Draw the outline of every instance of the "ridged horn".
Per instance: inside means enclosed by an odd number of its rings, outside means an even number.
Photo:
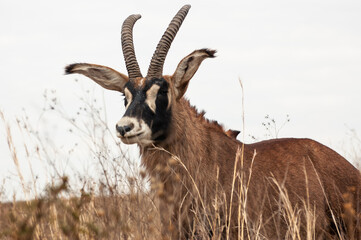
[[[122,48],[128,74],[129,79],[133,79],[138,77],[142,77],[142,75],[139,68],[135,54],[133,42],[133,27],[136,21],[141,18],[141,15],[137,14],[133,15],[131,15],[127,18],[125,20],[122,26],[121,37]]]
[[[169,49],[173,40],[177,33],[191,6],[189,5],[185,5],[179,10],[172,20],[162,37],[158,44],[156,49],[151,60],[146,79],[161,78],[162,75],[164,62]]]

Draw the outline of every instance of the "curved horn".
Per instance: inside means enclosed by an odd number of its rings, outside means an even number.
[[[142,77],[136,58],[134,49],[133,40],[133,27],[136,21],[141,18],[141,15],[137,14],[139,15],[131,15],[127,18],[125,20],[122,26],[121,36],[122,48],[125,61],[127,70],[128,71],[129,79],[133,79],[137,77]]]
[[[178,31],[189,10],[191,6],[189,5],[184,5],[178,12],[174,17],[160,40],[154,53],[149,67],[146,79],[159,78],[162,76],[163,67],[165,59],[172,42]]]

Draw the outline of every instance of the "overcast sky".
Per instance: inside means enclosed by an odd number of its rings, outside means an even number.
[[[241,89],[238,80],[242,80],[244,88],[245,133],[263,139],[265,132],[262,123],[266,114],[273,116],[280,125],[289,114],[291,121],[280,131],[280,137],[305,137],[317,140],[342,152],[342,142],[346,140],[349,129],[353,129],[361,136],[361,2],[357,0],[332,0],[292,1],[288,0],[226,1],[158,1],[134,0],[130,1],[112,0],[107,1],[81,0],[46,1],[42,0],[24,1],[0,0],[0,73],[2,86],[0,90],[0,108],[10,121],[21,114],[23,107],[36,123],[44,104],[43,95],[44,89],[55,89],[65,108],[73,108],[73,102],[82,92],[72,79],[78,78],[84,88],[96,89],[101,97],[103,90],[89,79],[79,76],[64,76],[63,71],[65,65],[75,62],[86,62],[106,65],[126,74],[120,43],[120,29],[125,17],[138,12],[143,17],[135,24],[134,37],[137,58],[144,75],[155,47],[171,19],[181,6],[190,3],[192,7],[168,53],[164,69],[164,74],[172,74],[180,60],[195,49],[210,48],[218,50],[217,58],[205,60],[191,82],[186,95],[195,106],[207,112],[206,117],[217,120],[227,128],[243,130],[242,119]],[[120,94],[104,90],[104,97],[108,113],[108,122],[112,126],[121,118],[124,109]],[[0,150],[2,174],[13,165],[8,153],[4,131],[1,126]]]

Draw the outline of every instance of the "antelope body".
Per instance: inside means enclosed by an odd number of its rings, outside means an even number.
[[[315,230],[315,238],[340,237],[345,230],[351,237],[359,237],[358,227],[360,187],[361,179],[359,171],[340,155],[327,147],[310,139],[275,139],[252,144],[244,144],[236,139],[237,131],[226,131],[217,122],[209,121],[183,97],[189,82],[204,59],[214,57],[215,51],[208,49],[196,50],[181,60],[173,75],[162,75],[163,64],[169,48],[190,7],[186,4],[174,17],[159,43],[154,54],[146,77],[142,76],[135,56],[132,35],[133,24],[139,19],[141,15],[131,15],[125,21],[122,28],[122,45],[128,76],[104,66],[82,63],[73,64],[66,67],[66,73],[80,73],[92,79],[104,88],[121,92],[125,95],[125,114],[116,125],[117,136],[126,144],[138,144],[143,164],[151,178],[161,183],[163,192],[160,197],[160,206],[163,235],[172,239],[182,239],[197,236],[197,232],[193,231],[195,224],[202,222],[197,214],[201,211],[209,236],[214,236],[218,231],[221,237],[250,236],[260,236],[266,239],[283,239],[291,236],[289,227],[281,208],[287,208],[286,203],[280,197],[281,193],[286,194],[289,201],[287,205],[300,214],[300,227],[299,236],[305,240],[307,233],[307,214],[302,211],[304,205],[313,212],[315,221],[312,226]],[[346,204],[351,204],[356,213],[351,217],[352,227],[347,226],[344,216]],[[255,231],[245,230],[240,223],[240,206],[246,206],[244,213],[248,218],[246,225],[251,229],[259,229]],[[209,218],[215,211],[219,217],[215,224]]]

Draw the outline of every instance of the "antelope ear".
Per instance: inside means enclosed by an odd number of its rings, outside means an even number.
[[[99,65],[83,63],[77,63],[69,65],[65,68],[65,73],[68,74],[77,73],[82,74],[90,78],[103,87],[107,89],[122,92],[124,91],[124,87],[128,80],[127,76],[111,68]]]
[[[216,50],[204,49],[199,49],[201,50],[196,50],[181,60],[177,67],[176,71],[175,72],[172,77],[171,77],[175,87],[176,98],[179,99],[183,96],[187,89],[190,80],[198,69],[202,61],[207,58],[211,58],[215,57]]]

